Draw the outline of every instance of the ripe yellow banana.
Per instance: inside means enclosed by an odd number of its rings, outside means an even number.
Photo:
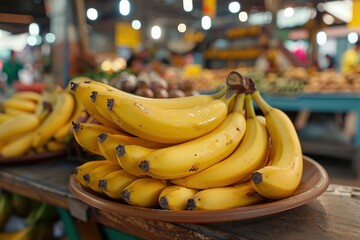
[[[36,131],[33,141],[32,145],[34,148],[39,147],[45,145],[48,140],[50,140],[59,128],[62,126],[69,120],[74,109],[74,103],[75,105],[74,97],[68,92],[64,91],[57,94],[57,98],[54,106],[51,112],[44,120],[40,126]]]
[[[187,206],[188,199],[192,198],[198,191],[199,190],[184,187],[176,185],[172,185],[165,188],[161,193],[159,197],[159,204],[161,208],[171,210],[184,210],[188,207]]]
[[[112,172],[119,170],[121,170],[121,168],[119,164],[106,164],[102,166],[100,166],[94,169],[87,174],[84,175],[84,179],[88,186],[89,187],[94,191],[100,193],[102,193],[102,191],[99,187],[99,181],[107,175]]]
[[[32,141],[35,133],[35,131],[32,131],[20,136],[7,144],[2,148],[0,152],[0,156],[9,158],[12,157],[19,157],[24,155],[30,151],[32,145]]]
[[[4,141],[13,136],[20,134],[26,133],[35,129],[40,125],[40,121],[39,117],[34,114],[28,113],[24,114],[20,114],[9,120],[0,124],[0,141]]]
[[[0,124],[14,117],[14,115],[6,113],[0,113]]]
[[[34,112],[34,111],[36,107],[36,103],[30,100],[23,99],[19,98],[7,98],[9,99],[5,99],[2,103],[3,107],[6,108],[18,110],[27,112],[31,113]]]
[[[99,189],[100,189],[107,195],[112,198],[116,199],[120,199],[122,198],[121,193],[128,185],[137,179],[138,179],[138,177],[128,173],[127,171],[123,170],[119,170],[112,172],[107,175],[101,179],[99,181]]]
[[[67,146],[66,143],[62,142],[59,142],[55,140],[50,140],[46,143],[45,147],[46,146],[47,151],[53,152],[54,151],[61,151],[65,150]]]
[[[242,93],[237,99],[234,112],[231,112],[220,125],[211,132],[199,138],[180,144],[157,150],[150,154],[140,163],[139,167],[151,176],[162,179],[171,179],[185,177],[201,171],[207,168],[229,156],[236,148],[242,139],[244,135],[246,127],[246,122],[242,110],[244,100],[244,96]]]
[[[84,177],[85,174],[89,174],[92,170],[98,167],[110,164],[114,164],[113,163],[107,160],[93,160],[84,163],[81,165],[75,168],[72,173],[77,181],[82,185],[85,186],[87,186],[87,182],[85,182]]]
[[[262,167],[266,164],[270,147],[269,144],[269,138],[266,127],[261,123],[258,120],[255,113],[252,101],[251,94],[246,94],[246,130],[245,135],[240,144],[230,156],[202,171],[184,178],[174,179],[172,182],[179,185],[192,188],[203,189],[217,187],[222,187],[244,181],[248,180],[252,172]]]
[[[15,116],[24,114],[28,114],[31,112],[20,110],[13,108],[4,107],[4,113]]]
[[[128,172],[136,176],[138,176],[143,177],[148,176],[140,167],[139,169],[140,162],[145,159],[148,155],[156,150],[157,149],[148,148],[136,145],[119,145],[116,147],[117,159],[121,167]]]
[[[189,200],[187,204],[187,210],[220,210],[240,207],[257,204],[265,200],[265,198],[255,191],[255,190],[250,182],[245,182],[237,185],[215,188],[213,188],[202,190],[197,193],[191,198]]]
[[[140,103],[129,99],[108,99],[107,107],[116,124],[117,124],[123,129],[134,135],[154,142],[173,143],[180,143],[201,137],[212,131],[222,123],[228,114],[228,106],[235,96],[234,94],[227,94],[223,98],[210,101],[195,107],[179,109],[169,109],[161,108],[151,104]]]
[[[105,126],[99,124],[91,123],[80,123],[82,122],[77,123],[73,122],[73,131],[75,139],[80,146],[90,152],[101,156],[101,152],[97,141],[97,137],[102,133],[107,132],[105,133],[122,134],[119,132],[115,129]]]
[[[129,99],[143,103],[147,103],[155,105],[159,107],[173,109],[187,108],[194,107],[218,98],[222,97],[226,92],[227,88],[225,87],[220,88],[220,90],[211,95],[198,95],[186,97],[179,98],[165,99],[161,99],[147,98],[125,92],[120,90],[101,82],[95,81],[91,79],[83,77],[72,78],[71,83],[74,84],[86,84],[90,86],[93,90],[92,101],[96,103],[97,101],[97,95],[101,95],[105,98],[124,98]],[[102,104],[95,104],[100,106]],[[105,108],[106,105],[102,107]]]
[[[26,100],[28,100],[32,101],[36,103],[40,101],[41,101],[42,95],[39,93],[32,91],[19,91],[21,92],[16,92],[10,97],[13,98],[18,98]]]
[[[97,138],[99,149],[101,153],[105,158],[115,162],[117,163],[118,162],[117,158],[117,154],[116,150],[117,146],[122,145],[137,145],[150,148],[157,148],[169,146],[169,145],[161,143],[152,142],[144,139],[132,136],[121,134],[101,133]]]
[[[252,174],[252,183],[257,192],[269,199],[279,199],[288,197],[295,191],[299,184],[302,176],[303,164],[302,150],[298,136],[294,126],[289,117],[282,111],[269,105],[262,97],[258,90],[254,89],[253,94],[253,98],[262,111],[266,119],[266,124],[271,140],[271,152],[269,161],[270,165],[262,168],[256,171]]]
[[[119,129],[118,125],[116,125],[113,121],[106,118],[106,117],[99,113],[91,100],[91,94],[93,90],[94,86],[103,90],[107,90],[106,89],[100,86],[91,84],[86,82],[81,83],[77,83],[71,82],[71,90],[76,98],[79,100],[93,118],[95,119],[100,123],[104,125],[115,129]]]
[[[73,122],[85,121],[85,120],[87,117],[87,113],[85,110],[85,108],[78,99],[74,98],[75,100],[75,105],[74,110],[71,117],[70,117],[69,121],[68,121],[61,127],[59,129],[54,135],[53,138],[59,141],[59,140],[66,141],[68,138],[72,133],[72,122],[75,121]]]
[[[158,200],[161,192],[167,185],[162,180],[153,178],[139,178],[131,183],[122,191],[121,195],[123,200],[124,200],[129,204],[134,206],[145,207],[154,207],[158,205]]]

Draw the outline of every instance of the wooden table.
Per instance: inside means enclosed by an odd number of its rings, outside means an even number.
[[[254,219],[221,223],[193,224],[176,224],[123,216],[91,207],[77,200],[70,192],[67,186],[70,173],[80,163],[68,161],[64,159],[57,159],[33,164],[0,166],[0,188],[13,192],[66,209],[73,216],[83,222],[95,221],[104,226],[110,227],[122,232],[144,239],[263,239],[291,240],[316,239],[360,239],[360,190],[355,188],[337,185],[331,185],[326,193],[309,203],[291,210],[264,217]]]

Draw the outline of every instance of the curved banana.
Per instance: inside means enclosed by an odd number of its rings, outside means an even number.
[[[247,182],[231,186],[222,187],[218,188],[213,188],[202,190],[197,193],[191,198],[188,200],[187,207],[188,210],[220,210],[240,207],[252,205],[257,204],[264,201],[266,199],[254,190],[255,189],[249,181]]]
[[[57,151],[62,151],[66,149],[67,145],[67,144],[63,142],[59,142],[55,140],[49,140],[46,144],[45,146],[48,152],[49,150],[50,152]]]
[[[48,140],[50,140],[59,128],[65,124],[70,118],[73,112],[75,102],[73,96],[68,92],[64,91],[59,93],[58,93],[56,101],[52,111],[44,120],[40,126],[36,131],[33,141],[32,145],[34,148],[39,147],[45,145]]]
[[[84,121],[88,116],[87,111],[86,113],[85,108],[77,98],[73,98],[75,99],[75,104],[73,113],[69,120],[61,127],[59,129],[54,135],[53,138],[59,141],[62,140],[62,141],[66,141],[70,134],[71,136],[72,132],[72,123],[73,121],[77,122]]]
[[[85,77],[77,77],[72,79],[70,84],[86,84],[90,86],[93,90],[92,101],[96,103],[97,101],[97,95],[101,95],[105,98],[124,98],[133,100],[139,102],[152,104],[158,107],[173,109],[188,108],[197,106],[210,101],[221,97],[226,94],[227,88],[225,87],[220,88],[218,91],[211,95],[197,95],[179,98],[163,99],[159,99],[149,98],[143,97],[123,91],[101,82],[95,81],[89,78]],[[102,104],[95,104],[100,106]],[[105,104],[104,108],[106,109]],[[106,90],[102,89],[105,88]]]
[[[30,100],[23,99],[19,98],[8,98],[3,101],[2,104],[4,108],[13,109],[27,112],[31,113],[34,112],[34,111],[36,107],[36,103]]]
[[[105,164],[105,165],[97,167],[88,173],[83,176],[85,181],[86,182],[88,187],[89,187],[94,191],[100,193],[102,193],[102,191],[99,187],[99,181],[103,178],[110,173],[121,169],[120,165],[112,164]]]
[[[104,116],[98,112],[95,106],[91,100],[91,94],[93,90],[94,92],[94,86],[101,89],[101,90],[105,90],[107,89],[97,85],[95,85],[85,82],[81,83],[77,83],[71,82],[71,90],[76,98],[79,100],[93,118],[94,118],[99,122],[104,125],[112,128],[117,129],[119,128],[117,124],[115,124],[112,120],[108,119]]]
[[[161,180],[153,178],[139,178],[128,185],[121,193],[122,199],[129,204],[134,206],[147,207],[154,207],[158,205],[158,200],[161,192],[167,185]]]
[[[252,172],[262,167],[266,164],[270,147],[269,138],[266,127],[261,123],[258,120],[255,114],[251,94],[246,94],[246,131],[244,137],[239,145],[231,155],[220,162],[211,166],[204,170],[184,178],[180,178],[172,180],[172,183],[191,188],[203,189],[217,187],[222,187],[244,181],[248,180]]]
[[[100,151],[98,143],[97,138],[100,134],[106,132],[106,133],[121,134],[115,129],[105,126],[99,124],[91,123],[83,123],[81,122],[77,123],[73,122],[73,132],[75,139],[80,146],[90,152],[99,155],[101,155],[101,151]]]
[[[121,192],[131,183],[137,179],[138,179],[138,177],[128,173],[127,171],[123,170],[119,170],[112,172],[107,175],[101,179],[100,179],[98,184],[100,189],[108,196],[115,199],[122,199]]]
[[[39,117],[34,114],[28,113],[24,114],[20,114],[15,116],[11,119],[0,124],[0,141],[4,141],[13,136],[20,134],[26,133],[35,129],[40,125],[40,121]]]
[[[294,126],[289,117],[282,111],[269,105],[262,97],[259,91],[255,89],[253,92],[253,98],[262,111],[266,119],[266,124],[271,140],[272,147],[269,161],[270,165],[264,167],[258,170],[253,173],[251,181],[256,191],[265,197],[271,199],[280,199],[290,196],[295,191],[299,184],[302,176],[303,164],[302,150],[298,136]]]
[[[171,143],[180,143],[201,137],[212,131],[222,123],[228,114],[228,106],[235,96],[234,94],[228,94],[220,99],[216,99],[198,106],[190,108],[176,109],[170,109],[160,108],[151,104],[139,103],[135,101],[127,99],[108,99],[108,108],[115,122],[123,129],[134,135],[154,142]]]
[[[83,163],[82,165],[76,167],[72,172],[72,173],[77,181],[83,186],[87,187],[87,183],[84,178],[84,175],[88,174],[93,170],[98,167],[110,164],[114,164],[113,163],[107,160],[94,160]]]
[[[13,98],[17,98],[32,101],[36,103],[37,102],[41,101],[42,95],[40,93],[32,91],[19,91],[21,92],[16,92],[10,97]]]
[[[156,150],[157,149],[148,148],[136,145],[121,145],[121,144],[116,147],[117,159],[121,167],[128,172],[136,176],[138,176],[142,177],[149,176],[143,170],[139,168],[140,162],[145,159],[148,155]]]
[[[171,179],[185,177],[201,171],[207,168],[229,156],[236,148],[244,136],[246,125],[245,117],[242,113],[244,99],[244,95],[242,93],[237,99],[235,109],[235,111],[229,114],[221,124],[213,131],[199,138],[180,144],[157,150],[150,154],[140,163],[139,167],[151,176],[162,179]]]
[[[188,199],[192,198],[198,191],[199,190],[184,187],[176,185],[172,185],[165,188],[161,193],[159,197],[159,204],[161,208],[171,210],[184,210],[188,207],[187,206]]]
[[[23,135],[18,137],[4,146],[1,150],[0,152],[0,156],[9,158],[12,157],[19,157],[24,155],[30,151],[32,144],[33,139],[35,132],[34,130]]]
[[[8,120],[13,118],[14,116],[14,115],[6,113],[1,113],[0,111],[0,124]]]
[[[159,148],[169,146],[169,145],[161,143],[153,142],[140,138],[132,136],[121,134],[101,133],[97,138],[99,149],[102,155],[106,158],[115,162],[118,162],[117,157],[117,153],[116,148],[120,145],[138,145],[143,147],[154,148]]]

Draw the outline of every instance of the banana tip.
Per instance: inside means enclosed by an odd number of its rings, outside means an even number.
[[[90,181],[90,175],[89,174],[85,174],[84,173],[83,178],[86,183],[89,183]]]
[[[107,180],[102,179],[104,180],[99,180],[99,181],[98,185],[101,190],[106,190],[107,188]]]
[[[144,172],[148,172],[149,170],[149,161],[148,160],[144,160],[140,162],[139,166]]]
[[[125,155],[125,149],[124,145],[119,144],[116,148],[116,152],[118,157],[121,157]]]
[[[196,203],[194,199],[189,199],[187,203],[187,210],[194,210],[196,207]]]
[[[256,172],[252,173],[252,178],[251,176],[252,181],[256,184],[258,184],[262,182],[262,174],[259,172]]]
[[[159,204],[161,208],[166,209],[168,208],[168,202],[166,198],[166,196],[165,198],[164,196],[159,199]]]
[[[121,195],[122,199],[126,201],[126,202],[130,201],[130,192],[126,189],[124,189],[121,193]]]
[[[100,144],[105,143],[103,142],[107,139],[108,135],[105,133],[100,133],[102,134],[98,135],[97,139],[99,143],[102,143]]]
[[[70,85],[70,90],[74,92],[75,92],[78,86],[78,84],[73,82],[71,82]]]
[[[72,121],[72,126],[74,131],[77,132],[80,128],[80,124],[78,123],[74,123],[76,122]]]

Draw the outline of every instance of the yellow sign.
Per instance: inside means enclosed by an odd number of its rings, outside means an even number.
[[[244,27],[232,28],[228,29],[226,33],[227,37],[232,38],[236,38],[250,36],[255,36],[260,35],[261,31],[261,28],[257,26],[252,26],[248,27]]]
[[[120,23],[116,23],[115,30],[115,42],[116,46],[122,46],[132,48],[137,48],[141,43],[141,34],[140,30],[136,30],[132,28],[131,24],[119,22]]]
[[[190,33],[185,33],[183,36],[184,41],[193,42],[194,42],[198,43],[203,41],[205,36],[203,32],[188,32]]]
[[[216,16],[216,8],[217,10],[216,6],[217,2],[216,0],[203,0],[203,4],[202,8],[203,14],[204,15],[208,16],[212,18]]]
[[[359,15],[360,9],[360,0],[353,0],[352,5],[352,19],[348,24],[349,27],[356,27],[360,26],[360,13]]]

